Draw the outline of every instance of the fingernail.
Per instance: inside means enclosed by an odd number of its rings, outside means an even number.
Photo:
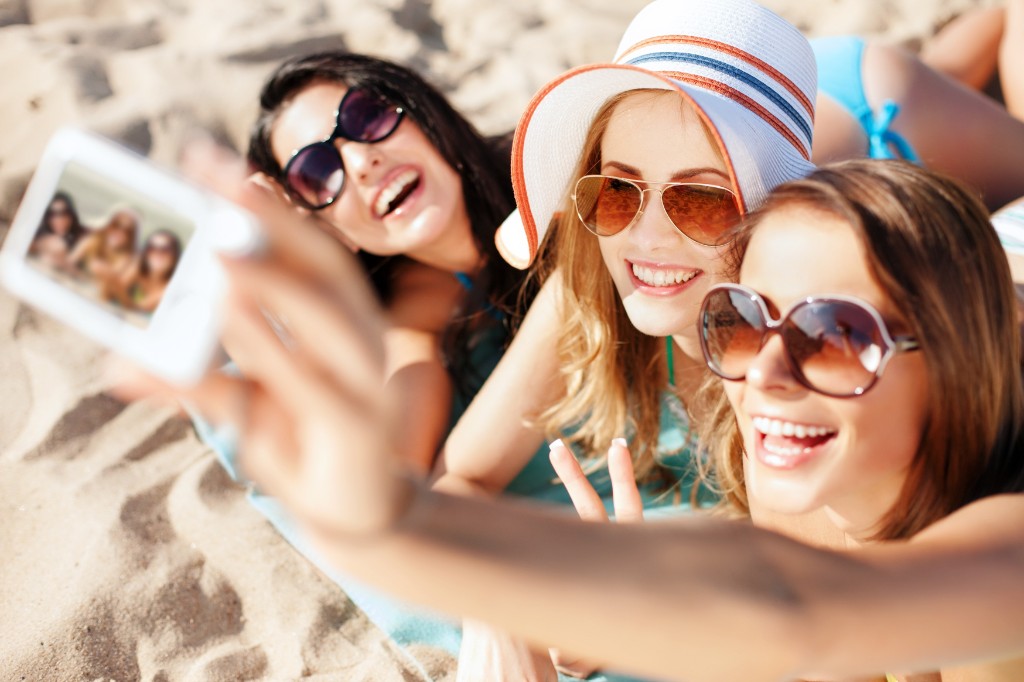
[[[566,447],[564,443],[561,439],[556,439],[549,444],[549,450],[553,450],[557,447],[564,448]]]
[[[621,437],[617,437],[612,440],[612,445],[619,445],[624,448],[628,447],[628,444],[625,438]]]

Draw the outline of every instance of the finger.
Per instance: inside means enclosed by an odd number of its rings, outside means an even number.
[[[335,297],[314,286],[305,278],[271,263],[256,261],[239,261],[225,264],[232,280],[232,289],[251,303],[257,302],[269,309],[270,313],[286,320],[284,324],[290,342],[288,351],[306,356],[305,360],[352,392],[378,391],[383,384],[384,349],[383,344],[383,319],[362,317]],[[262,351],[247,350],[249,330],[244,337],[234,333],[225,336],[226,342],[260,363],[264,362]],[[250,322],[264,328],[262,338],[275,340],[280,345],[280,338],[266,323],[266,314]]]
[[[185,404],[190,410],[194,410],[213,423],[241,425],[245,420],[244,407],[247,400],[246,395],[250,388],[244,379],[216,372],[209,373],[197,384],[186,386],[172,384],[151,374],[124,358],[113,358],[106,373],[112,385],[110,391],[113,395],[124,400],[155,400],[165,403]]]
[[[340,406],[338,400],[347,400],[349,396],[327,380],[325,375],[304,354],[286,349],[268,325],[260,309],[244,295],[233,289],[226,305],[225,332],[247,357],[260,359],[249,370],[249,377],[261,385],[282,407],[295,415],[296,411],[313,406],[325,409],[358,409],[376,394],[369,391],[369,397],[363,395],[365,388],[359,393],[362,401]]]
[[[574,678],[584,679],[589,677],[600,668],[600,666],[568,655],[557,648],[551,647],[549,650],[549,657],[556,671],[566,676]]]
[[[338,241],[353,254],[361,249],[346,233],[325,220],[319,218],[318,214],[305,207],[298,204],[281,184],[263,172],[257,172],[247,177],[246,181],[271,193],[283,204],[288,206],[298,215],[312,219],[312,223],[319,229]]]
[[[612,486],[616,522],[635,522],[643,520],[643,502],[636,481],[630,453],[625,440],[617,437],[613,441],[608,453],[608,468]]]
[[[247,344],[237,338],[236,333],[230,329],[222,330],[221,342],[225,352],[243,375],[250,374],[262,359],[258,356],[253,355]],[[276,327],[269,316],[264,316],[263,322],[278,338],[283,347],[288,348],[286,341],[288,337],[282,329]]]
[[[554,469],[567,491],[580,517],[585,520],[596,521],[607,521],[608,517],[603,502],[590,483],[572,452],[559,439],[550,444],[549,458]]]

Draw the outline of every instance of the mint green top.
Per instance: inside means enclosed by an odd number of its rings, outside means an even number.
[[[676,485],[666,491],[647,484],[640,489],[645,508],[658,516],[690,511],[693,507],[690,499],[695,499],[697,507],[710,507],[718,501],[717,495],[699,481],[698,459],[701,455],[696,446],[696,436],[691,433],[688,416],[681,402],[673,394],[665,392],[662,399],[660,427],[656,456],[658,463],[669,471]],[[561,504],[572,504],[564,487],[557,480],[548,458],[548,445],[544,444],[505,490],[511,494]],[[611,484],[607,469],[601,468],[587,475],[589,480],[610,511],[612,507],[612,495]],[[628,442],[633,439],[627,435]]]

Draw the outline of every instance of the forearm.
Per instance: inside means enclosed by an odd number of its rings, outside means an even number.
[[[1024,656],[1024,613],[1017,607],[1024,602],[1024,546],[1008,543],[998,547],[943,552],[940,556],[901,545],[868,552],[861,570],[840,572],[833,581],[822,575],[812,577],[814,588],[808,602],[808,619],[820,624],[821,636],[809,676],[816,672],[862,672],[885,670],[931,670],[976,661],[995,661]],[[872,664],[865,670],[864,662]]]
[[[451,416],[452,390],[451,378],[438,359],[430,359],[407,364],[397,369],[387,378],[384,390],[393,396],[388,402],[399,412],[393,417],[393,423],[402,425],[395,434],[395,449],[417,474],[426,476],[432,468],[435,458],[447,432]]]
[[[320,533],[322,547],[339,568],[406,598],[456,614],[482,619],[542,646],[552,645],[641,674],[698,680],[779,680],[791,675],[805,642],[791,631],[801,623],[799,603],[761,547],[796,544],[743,525],[702,520],[682,525],[656,524],[623,528],[610,524],[589,524],[541,512],[505,500],[497,503],[428,492],[401,529],[380,540],[357,545]],[[741,660],[731,652],[742,641],[745,653]]]
[[[892,669],[928,669],[980,659],[1000,659],[1024,653],[1024,615],[1011,605],[1024,603],[1024,548],[1008,543],[995,548],[936,553],[901,544],[857,555],[822,551],[745,524],[707,518],[648,525],[589,524],[506,501],[488,501],[427,493],[398,532],[358,547],[322,535],[324,547],[339,567],[405,598],[456,614],[484,620],[541,646],[556,646],[627,671],[669,679],[706,680],[764,680],[856,676]]]

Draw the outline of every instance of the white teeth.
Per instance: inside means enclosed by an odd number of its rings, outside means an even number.
[[[418,179],[419,175],[417,171],[411,169],[401,173],[397,176],[386,186],[382,190],[378,196],[374,206],[374,210],[378,216],[385,216],[389,211],[390,205],[392,201],[401,194],[404,189]]]
[[[793,437],[800,439],[818,437],[836,433],[836,429],[824,426],[814,426],[764,417],[754,417],[752,421],[754,428],[763,435]]]
[[[699,273],[699,270],[671,270],[655,269],[642,266],[636,264],[632,264],[632,271],[635,277],[645,284],[656,287],[673,286],[689,281]]]

